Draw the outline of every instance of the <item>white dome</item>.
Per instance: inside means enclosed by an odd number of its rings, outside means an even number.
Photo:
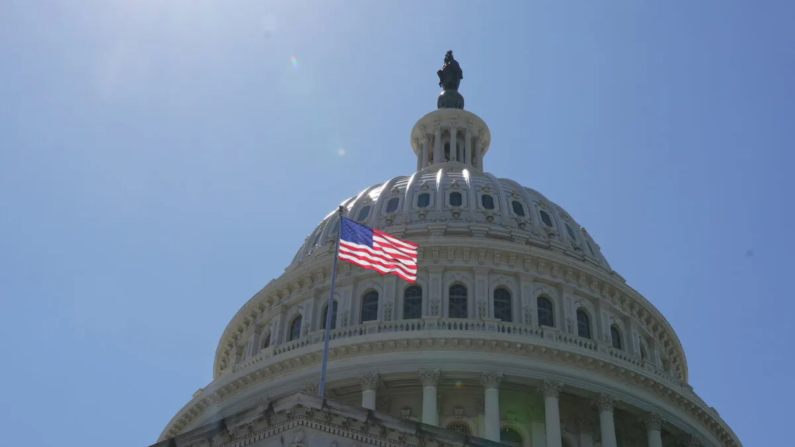
[[[213,380],[177,413],[162,433],[159,447],[223,445],[266,447],[292,439],[291,446],[320,445],[401,445],[496,446],[499,440],[515,446],[588,446],[669,445],[743,447],[731,429],[689,386],[687,360],[678,337],[663,315],[609,266],[598,245],[568,213],[536,191],[483,171],[483,159],[490,147],[490,131],[478,116],[463,110],[463,96],[447,89],[438,102],[440,109],[421,117],[411,132],[411,147],[417,159],[417,172],[374,185],[342,203],[344,216],[418,244],[417,282],[412,284],[343,262],[333,269],[338,212],[330,213],[308,237],[282,276],[269,283],[237,311],[222,335],[215,355]],[[329,340],[328,373],[323,398],[305,396],[319,393],[318,376],[325,341]],[[461,74],[444,77],[447,86],[456,86]]]
[[[522,186],[513,180],[497,178],[493,175],[457,162],[430,165],[410,176],[397,177],[369,188],[343,202],[346,217],[392,234],[401,235],[410,240],[414,237],[431,236],[438,240],[447,237],[481,237],[512,241],[518,244],[558,250],[574,258],[589,262],[610,272],[610,266],[602,255],[599,246],[590,236],[567,212],[535,190]],[[324,252],[323,247],[331,244],[336,236],[338,213],[334,211],[328,215],[307,238],[288,269],[301,264],[314,254]]]

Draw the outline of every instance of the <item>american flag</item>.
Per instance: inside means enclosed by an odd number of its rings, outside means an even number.
[[[372,269],[384,274],[395,274],[411,283],[416,282],[417,272],[417,244],[399,239],[378,230],[370,228],[343,217],[341,227],[341,238],[339,248],[339,258],[367,269]]]

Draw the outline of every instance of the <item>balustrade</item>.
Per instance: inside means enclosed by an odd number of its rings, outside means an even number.
[[[359,325],[334,329],[330,333],[331,341],[367,335],[389,333],[424,333],[430,336],[439,332],[469,332],[492,333],[498,336],[537,338],[542,343],[559,344],[568,347],[606,354],[613,358],[650,372],[674,384],[681,385],[680,381],[652,363],[621,350],[616,349],[604,343],[562,332],[554,328],[532,326],[495,320],[478,320],[447,318],[427,318],[423,319],[401,320],[384,322],[374,321]],[[233,371],[237,372],[269,359],[310,345],[321,344],[325,339],[325,331],[319,330],[282,344],[265,348],[254,356],[234,366]]]

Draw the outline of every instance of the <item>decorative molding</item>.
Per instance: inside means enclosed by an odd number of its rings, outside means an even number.
[[[424,369],[419,371],[420,379],[423,387],[437,387],[440,376],[440,369]]]
[[[595,401],[595,405],[599,412],[607,412],[605,411],[613,412],[614,410],[615,399],[607,394],[602,393],[597,396]]]
[[[504,377],[503,373],[495,371],[486,371],[481,374],[481,383],[484,388],[489,389],[498,389]]]
[[[373,391],[377,390],[380,386],[380,379],[378,373],[368,372],[358,376],[358,380],[361,385],[363,390],[369,391]]]
[[[558,398],[562,389],[564,385],[562,382],[547,379],[542,382],[542,390],[544,397],[551,397]]]
[[[654,412],[650,412],[645,414],[642,420],[645,426],[649,430],[655,430],[660,431],[662,426],[662,419],[660,415]]]

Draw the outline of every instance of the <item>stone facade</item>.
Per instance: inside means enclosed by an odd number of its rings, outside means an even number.
[[[338,271],[325,400],[311,397],[317,390],[338,217],[332,212],[306,240],[283,275],[269,283],[240,309],[223,333],[216,353],[213,382],[199,392],[167,425],[158,444],[184,446],[421,445],[498,445],[480,438],[533,447],[610,447],[691,445],[741,447],[741,443],[716,411],[703,402],[688,384],[687,360],[676,334],[658,310],[611,269],[598,244],[569,214],[536,191],[507,179],[498,179],[482,169],[491,134],[480,117],[461,109],[440,109],[421,118],[411,133],[411,145],[417,160],[417,172],[369,188],[342,203],[346,217],[420,244],[418,279],[414,285],[342,262]],[[362,297],[377,294],[378,311],[376,319],[363,322]]]

